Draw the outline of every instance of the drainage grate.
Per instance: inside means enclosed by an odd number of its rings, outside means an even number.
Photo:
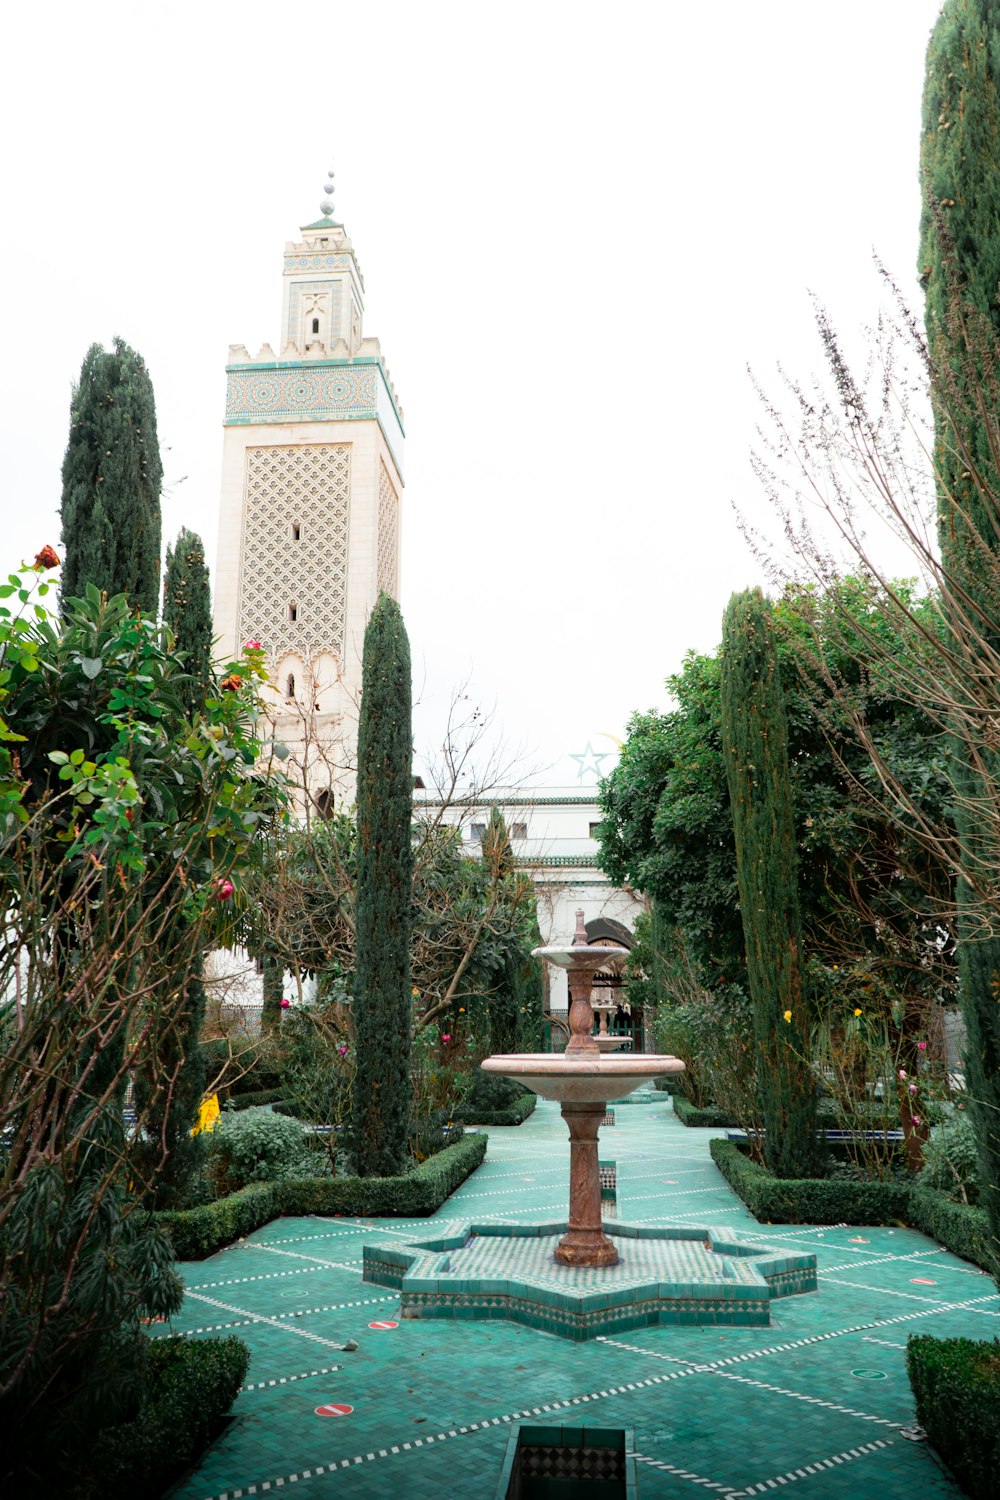
[[[634,1442],[632,1429],[573,1428],[515,1425],[509,1437],[505,1461],[495,1500],[539,1500],[561,1494],[577,1500],[634,1500],[636,1492]]]

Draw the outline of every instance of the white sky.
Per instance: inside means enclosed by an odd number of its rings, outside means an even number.
[[[377,5],[96,4],[20,8],[5,23],[0,304],[5,341],[0,412],[4,554],[11,566],[59,537],[58,502],[71,387],[88,344],[120,334],[144,355],[154,380],[165,471],[164,535],[186,525],[202,533],[214,558],[227,345],[278,342],[283,244],[317,215],[326,166],[336,166],[336,213],[354,242],[366,283],[365,332],[379,336],[407,424],[402,601],[416,664],[418,747],[436,743],[451,687],[465,678],[549,782],[572,783],[586,742],[609,752],[633,710],[666,705],[663,681],[690,648],[713,648],[729,593],[759,579],[731,511],[766,514],[747,460],[758,412],[745,367],[769,380],[779,362],[803,375],[820,364],[807,291],[817,292],[848,331],[872,319],[879,300],[873,246],[916,300],[919,115],[925,46],[940,0],[758,0],[662,0],[657,4],[509,0],[503,7],[386,0]]]

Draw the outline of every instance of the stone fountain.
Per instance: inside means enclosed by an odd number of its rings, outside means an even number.
[[[674,1056],[635,1054],[613,1059],[604,1057],[598,1039],[593,1036],[594,1012],[590,999],[595,974],[622,951],[619,947],[588,944],[583,911],[578,909],[575,937],[568,947],[548,946],[535,949],[533,955],[567,970],[571,1003],[569,1012],[570,1038],[563,1054],[518,1054],[490,1056],[481,1065],[484,1071],[510,1076],[544,1098],[558,1101],[570,1134],[570,1172],[568,1228],[555,1250],[555,1261],[566,1266],[617,1266],[619,1251],[603,1230],[598,1150],[598,1135],[609,1100],[624,1097],[649,1079],[682,1071],[685,1065]]]
[[[580,911],[575,936],[569,947],[543,946],[534,953],[569,972],[571,1036],[564,1053],[499,1055],[484,1060],[483,1070],[514,1078],[542,1097],[558,1101],[570,1135],[569,1213],[566,1222],[481,1222],[446,1220],[432,1238],[364,1244],[363,1280],[399,1291],[401,1318],[504,1319],[577,1341],[657,1324],[768,1326],[771,1300],[816,1288],[816,1255],[750,1243],[734,1237],[731,1231],[687,1222],[674,1226],[618,1222],[606,1228],[602,1220],[598,1135],[609,1101],[624,1098],[647,1080],[683,1070],[683,1063],[670,1056],[601,1053],[590,996],[594,976],[621,948],[588,945]]]

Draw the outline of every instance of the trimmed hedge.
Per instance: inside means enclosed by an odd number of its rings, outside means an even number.
[[[735,1142],[717,1138],[709,1143],[712,1160],[758,1220],[765,1222],[831,1224],[906,1224],[928,1235],[953,1253],[985,1269],[993,1269],[988,1253],[990,1239],[985,1212],[979,1208],[953,1202],[935,1190],[903,1181],[780,1180],[746,1156]]]
[[[698,1108],[682,1095],[673,1095],[673,1110],[681,1124],[687,1127],[712,1128],[733,1128],[737,1123],[733,1116],[714,1106]]]
[[[151,1217],[169,1233],[178,1260],[202,1259],[278,1217],[316,1214],[361,1217],[416,1217],[434,1214],[454,1189],[481,1164],[487,1149],[486,1135],[466,1135],[457,1143],[442,1150],[405,1176],[386,1178],[327,1177],[254,1184],[208,1205],[184,1211],[156,1213]]]
[[[951,1469],[962,1488],[977,1500],[996,1500],[1000,1490],[1000,1342],[910,1335],[907,1345],[907,1370],[916,1403],[917,1419],[926,1432],[929,1441]]]
[[[526,1092],[513,1102],[509,1108],[496,1110],[477,1110],[467,1111],[455,1117],[455,1123],[491,1126],[518,1126],[533,1113],[536,1107],[538,1096],[532,1092]]]
[[[237,1337],[190,1340],[174,1337],[148,1341],[149,1372],[140,1409],[134,1420],[105,1429],[98,1437],[92,1457],[94,1495],[106,1500],[158,1500],[165,1486],[197,1458],[216,1435],[219,1424],[231,1406],[246,1376],[250,1357],[249,1348]]]
[[[910,1223],[955,1254],[976,1264],[992,1273],[996,1256],[989,1253],[991,1238],[985,1211],[979,1207],[955,1202],[933,1188],[915,1185],[910,1190]]]
[[[683,1091],[682,1075],[676,1073],[654,1079],[654,1090],[672,1095],[685,1097]]]

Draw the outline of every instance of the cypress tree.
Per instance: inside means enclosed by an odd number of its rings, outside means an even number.
[[[203,709],[211,681],[213,628],[209,576],[201,537],[183,527],[173,548],[168,545],[164,580],[163,621],[172,632],[176,649],[183,654],[191,681],[184,694],[186,708],[192,716]]]
[[[261,1021],[262,1034],[273,1034],[279,1030],[281,1022],[281,1004],[284,980],[284,970],[281,961],[269,955],[265,955],[262,960],[263,976],[263,999]]]
[[[355,1023],[357,1068],[353,1096],[352,1145],[356,1170],[360,1176],[388,1176],[398,1174],[405,1166],[410,1103],[411,991],[409,954],[412,899],[412,798],[411,665],[408,639],[397,603],[382,592],[365,631],[358,744]]]
[[[798,867],[787,751],[787,726],[770,607],[758,588],[733,596],[724,615],[720,691],[722,741],[733,816],[740,904],[757,1047],[758,1084],[765,1130],[764,1155],[768,1166],[780,1177],[814,1176],[818,1160],[815,1089],[808,1061],[808,1038],[798,886]]]
[[[1000,645],[1000,579],[996,500],[1000,490],[988,423],[978,406],[977,378],[996,353],[982,347],[975,322],[1000,335],[1000,0],[946,0],[928,45],[921,142],[922,204],[920,272],[926,291],[926,324],[931,353],[946,400],[935,407],[939,531],[943,561],[956,596],[964,595],[979,632],[995,653]],[[958,880],[959,996],[966,1029],[965,1079],[981,1157],[981,1205],[987,1213],[993,1247],[1000,1245],[1000,942],[967,880]],[[965,872],[989,867],[992,852],[981,844],[984,821],[975,816],[976,804],[996,802],[1000,785],[1000,764],[978,745],[978,766],[965,737],[955,734],[951,771],[956,791],[955,814]],[[1000,1286],[1000,1250],[994,1249],[993,1275]],[[983,671],[994,670],[984,652]]]
[[[161,458],[158,446],[153,388],[142,358],[120,339],[115,339],[111,353],[95,343],[87,353],[71,401],[70,433],[62,470],[61,522],[65,553],[62,576],[62,597],[81,596],[89,582],[111,595],[125,593],[134,608],[155,616],[159,600]]]

